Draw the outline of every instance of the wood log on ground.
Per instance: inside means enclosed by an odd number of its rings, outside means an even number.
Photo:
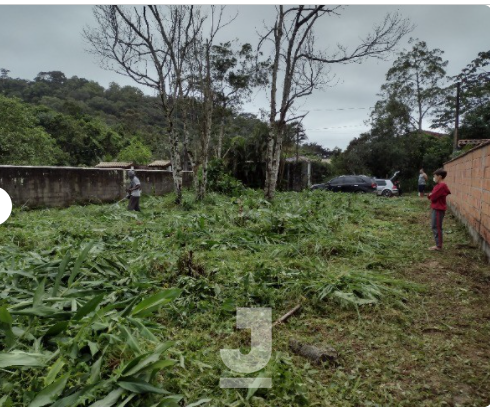
[[[301,305],[297,305],[292,309],[276,321],[272,326],[272,327],[276,326],[276,325],[284,322],[285,321],[292,315],[301,308]]]
[[[326,361],[332,362],[336,361],[338,357],[338,353],[333,347],[329,346],[326,348],[318,348],[318,347],[306,344],[294,339],[289,339],[289,345],[290,349],[296,354],[300,355],[310,360],[315,364],[319,364]]]

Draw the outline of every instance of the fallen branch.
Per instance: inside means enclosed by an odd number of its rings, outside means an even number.
[[[328,349],[321,349],[315,346],[304,344],[299,341],[294,339],[289,339],[289,345],[290,349],[295,353],[304,357],[310,360],[315,364],[319,364],[326,361],[335,362],[338,357],[338,352],[334,348],[328,345]]]
[[[301,308],[301,305],[299,304],[289,311],[275,322],[273,323],[272,327],[276,326],[276,325],[284,322],[285,321],[292,315]]]

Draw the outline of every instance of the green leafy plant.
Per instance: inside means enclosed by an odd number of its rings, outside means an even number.
[[[375,371],[362,371],[365,363],[384,367],[375,353],[356,365],[349,358],[361,347],[371,350],[371,345],[356,337],[359,331],[366,339],[375,321],[378,352],[389,338],[401,339],[410,321],[426,315],[420,310],[410,315],[424,288],[412,284],[404,272],[427,257],[424,247],[429,234],[425,225],[413,221],[425,215],[426,207],[415,198],[385,200],[379,197],[338,194],[323,191],[278,193],[273,203],[264,200],[261,191],[245,190],[237,198],[212,192],[204,202],[195,202],[192,192],[184,191],[183,200],[193,204],[188,210],[173,204],[174,196],[143,197],[144,213],[133,219],[124,209],[108,205],[73,206],[69,208],[27,211],[16,208],[0,238],[0,404],[17,406],[35,404],[74,406],[107,405],[143,406],[164,405],[322,405],[326,401],[340,406],[348,401],[361,405],[369,399],[380,405],[386,400]],[[236,329],[236,307],[272,307],[275,320],[299,303],[302,311],[273,329],[273,355],[265,370],[249,377],[270,376],[274,385],[272,389],[226,390],[219,388],[219,378],[230,374],[219,357],[222,348],[240,348],[245,355],[250,347],[250,332]],[[300,336],[312,344],[334,343],[343,359],[337,367],[313,367],[288,349],[287,337]],[[407,344],[400,340],[400,354]]]
[[[10,383],[20,380],[18,368],[23,367],[25,375],[32,376],[32,384],[28,391],[17,388],[11,389],[9,399],[26,401],[33,406],[44,406],[53,404],[76,405],[83,402],[101,403],[108,398],[113,404],[124,399],[140,398],[156,394],[171,394],[154,383],[157,373],[171,369],[175,361],[160,356],[175,343],[167,342],[161,343],[160,334],[152,329],[146,320],[154,313],[177,298],[182,291],[175,289],[165,289],[152,294],[144,286],[144,281],[132,278],[127,268],[115,257],[104,257],[97,248],[100,243],[93,241],[85,245],[78,256],[74,256],[68,251],[61,257],[52,258],[36,253],[16,256],[7,269],[2,261],[0,271],[3,286],[8,294],[8,305],[3,299],[0,309],[0,342],[5,343],[4,351],[0,353],[0,367],[5,370],[0,376]],[[74,378],[80,378],[85,386],[75,385]]]
[[[242,183],[230,175],[225,171],[225,166],[223,160],[218,159],[214,159],[209,162],[207,177],[208,177],[208,187],[210,191],[217,192],[232,196],[238,196],[244,191],[244,187]]]

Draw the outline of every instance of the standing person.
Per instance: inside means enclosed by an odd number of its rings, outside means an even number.
[[[140,211],[139,202],[141,194],[141,185],[140,181],[133,170],[128,171],[128,176],[130,180],[130,184],[128,189],[126,190],[130,195],[128,206],[128,210]]]
[[[420,169],[419,173],[418,184],[418,193],[419,197],[424,197],[424,194],[426,185],[428,178],[427,174],[425,173],[423,169]]]
[[[398,194],[400,198],[402,195],[402,191],[401,184],[399,179],[397,179],[394,183],[394,184],[397,188],[398,190]]]
[[[439,169],[434,172],[433,180],[436,184],[433,190],[428,196],[428,198],[431,202],[431,207],[432,211],[431,218],[431,225],[435,240],[436,245],[428,249],[438,251],[442,250],[443,240],[443,230],[442,225],[446,209],[447,209],[446,202],[446,197],[451,193],[447,185],[443,181],[447,174],[446,170]]]

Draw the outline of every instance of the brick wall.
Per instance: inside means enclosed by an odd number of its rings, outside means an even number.
[[[444,167],[448,172],[446,182],[452,194],[448,198],[449,207],[456,216],[468,227],[469,231],[473,238],[482,248],[490,258],[490,141],[473,149],[455,159],[445,163]]]
[[[24,205],[31,208],[40,207],[62,207],[77,203],[90,203],[111,202],[125,197],[125,190],[130,181],[126,175],[127,170],[66,167],[4,166],[0,166],[0,188],[4,189],[10,196],[14,205],[20,206]],[[159,170],[136,170],[136,173],[142,184],[143,194],[156,195],[162,195],[173,191],[173,181],[171,172]],[[184,186],[189,186],[192,181],[192,173],[187,171],[184,175]]]

